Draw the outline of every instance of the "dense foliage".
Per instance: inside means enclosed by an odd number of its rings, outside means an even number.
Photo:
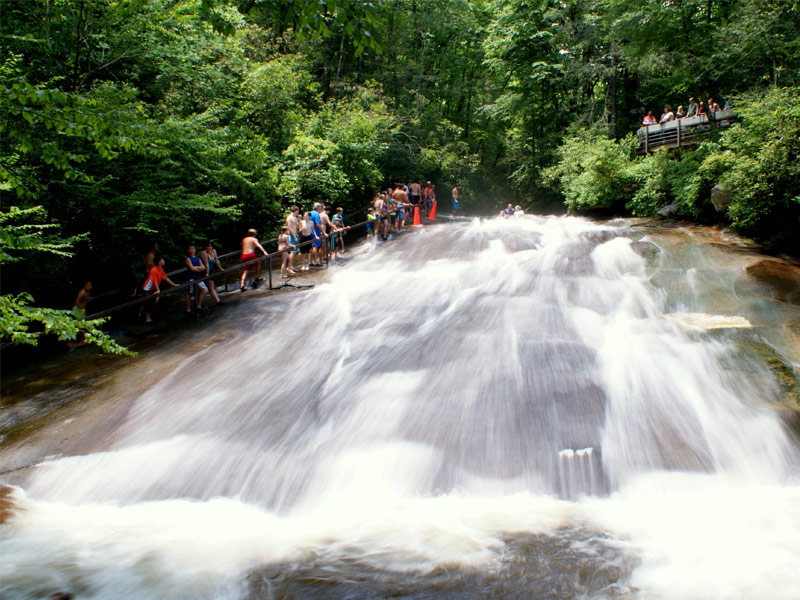
[[[272,238],[290,204],[308,208],[317,199],[342,205],[348,213],[363,207],[372,194],[395,179],[432,179],[443,196],[460,179],[466,210],[489,213],[512,198],[535,210],[537,200],[561,194],[570,210],[607,206],[649,215],[665,204],[677,201],[684,216],[717,217],[708,199],[712,185],[721,184],[734,195],[723,216],[731,225],[797,254],[797,156],[800,5],[794,0],[373,0],[35,0],[5,4],[0,12],[0,187],[4,294],[28,293],[44,305],[64,305],[88,278],[105,291],[138,280],[144,253],[156,240],[174,266],[187,244],[213,239],[223,251],[235,248],[243,230],[252,227]],[[692,152],[634,157],[631,137],[645,111],[687,102],[688,97],[734,99],[741,118],[737,125]]]

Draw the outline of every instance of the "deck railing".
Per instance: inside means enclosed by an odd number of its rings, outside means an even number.
[[[678,119],[665,123],[641,127],[637,132],[637,154],[644,154],[660,147],[681,147],[700,143],[705,134],[717,128],[729,126],[735,119],[736,115],[732,109],[728,109],[702,115]]]

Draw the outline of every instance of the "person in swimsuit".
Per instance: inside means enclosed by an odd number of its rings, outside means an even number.
[[[145,275],[149,274],[151,269],[156,265],[155,261],[155,257],[159,250],[158,244],[154,243],[152,247],[145,257]]]
[[[278,238],[278,250],[282,253],[281,278],[287,278],[291,275],[295,275],[297,273],[289,266],[287,270],[287,265],[296,248],[296,245],[292,243],[288,226],[282,226],[280,234]]]
[[[71,313],[76,320],[82,321],[86,319],[86,306],[91,299],[90,294],[92,287],[92,281],[87,281],[78,293],[75,300]],[[75,342],[67,342],[67,346],[70,348],[76,348],[85,344],[85,333],[83,330],[79,330]]]
[[[241,242],[242,253],[240,262],[243,263],[256,259],[255,251],[257,247],[266,257],[267,253],[261,245],[256,237],[256,229],[249,229],[248,234]],[[245,282],[247,273],[253,265],[243,265],[240,281],[240,292],[246,292]],[[255,262],[256,274],[256,281],[260,280],[259,276],[260,270],[260,262]]]
[[[343,238],[343,234],[348,229],[344,226],[343,217],[343,207],[337,207],[336,213],[333,217],[333,224],[337,231],[337,239],[338,249],[341,254],[345,253],[344,243]]]
[[[401,230],[404,228],[405,212],[405,208],[408,203],[408,195],[404,188],[406,187],[399,183],[392,194],[392,199],[396,206],[397,213],[396,226],[396,230]]]
[[[428,195],[426,203],[426,217],[430,217],[433,206],[436,201],[435,185],[429,183],[429,188]]]
[[[313,237],[313,224],[310,219],[310,214],[307,210],[303,215],[303,219],[300,225],[300,250],[302,261],[301,271],[308,271],[310,266],[310,253],[312,249],[311,244]]]
[[[310,214],[310,218],[312,225],[312,234],[313,238],[311,256],[311,266],[317,267],[321,267],[322,253],[322,242],[323,238],[327,237],[324,231],[321,218],[322,204],[315,202],[314,207]]]
[[[295,255],[299,250],[298,247],[300,241],[298,232],[299,224],[298,220],[299,214],[299,208],[296,206],[290,206],[290,213],[287,217],[286,222],[290,239],[290,243],[294,246],[294,250],[289,253],[288,262],[289,271],[294,271],[293,267],[293,263]]]
[[[179,286],[167,277],[163,267],[165,263],[163,258],[154,259],[155,265],[151,269],[145,282],[142,287],[144,292],[152,296],[151,300],[145,303],[145,323],[152,323],[151,314],[160,297],[160,285],[163,280],[175,287]]]
[[[216,268],[220,271],[224,271],[219,261],[217,253],[211,242],[208,241],[204,250],[200,252],[200,257],[206,268],[206,276],[212,275],[215,268]],[[220,299],[216,290],[215,285],[213,280],[209,278],[206,281],[209,293],[215,301],[217,306],[225,304]]]
[[[387,239],[389,216],[385,206],[384,195],[379,193],[375,198],[373,204],[374,212],[377,224],[376,234],[379,234],[383,240]]]
[[[187,255],[185,262],[187,269],[187,281],[190,283],[186,290],[185,298],[186,302],[186,312],[187,316],[193,316],[197,313],[191,309],[191,303],[192,297],[196,295],[196,310],[200,312],[204,312],[208,309],[202,305],[203,300],[208,291],[207,285],[202,281],[198,281],[206,275],[206,268],[200,257],[196,256],[196,250],[194,246],[190,245],[187,250]]]
[[[457,211],[460,209],[459,204],[459,192],[461,184],[457,182],[451,192],[452,208],[452,217],[457,217]]]
[[[374,215],[375,210],[373,207],[369,207],[367,213],[366,234],[368,239],[371,239],[374,235],[376,220],[375,213]]]
[[[420,182],[417,180],[415,180],[409,184],[409,200],[412,206],[412,210],[413,212],[413,207],[417,206],[421,200],[422,190]]]

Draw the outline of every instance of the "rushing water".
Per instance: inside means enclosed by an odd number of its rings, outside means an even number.
[[[743,271],[720,249],[699,250],[644,231],[567,217],[454,222],[405,235],[389,244],[361,247],[326,283],[309,292],[253,300],[231,309],[218,327],[234,334],[207,346],[157,382],[134,364],[126,376],[142,391],[124,423],[113,433],[104,451],[45,461],[15,495],[18,514],[3,530],[0,588],[7,598],[41,598],[58,589],[72,590],[79,599],[208,598],[753,598],[795,598],[800,586],[800,489],[796,444],[771,406],[779,390],[765,362],[748,352],[748,343],[768,341],[788,362],[794,358],[770,325],[780,309],[742,290]],[[695,326],[698,312],[744,317],[762,328],[707,330]]]

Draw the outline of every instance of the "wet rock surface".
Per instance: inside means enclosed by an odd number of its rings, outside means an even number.
[[[800,266],[787,261],[772,259],[762,259],[746,267],[746,272],[752,277],[771,286],[774,291],[774,298],[779,301],[800,306]]]
[[[391,598],[410,600],[436,599],[455,600],[471,599],[570,600],[577,598],[602,598],[616,600],[633,598],[635,591],[627,580],[639,560],[598,534],[578,529],[566,529],[553,536],[519,534],[505,537],[493,563],[482,568],[440,567],[431,572],[418,573],[380,568],[358,560],[318,555],[294,564],[277,565],[254,570],[247,576],[248,600],[266,600],[276,598],[287,600],[373,600]],[[364,555],[356,549],[352,549],[351,556]]]

